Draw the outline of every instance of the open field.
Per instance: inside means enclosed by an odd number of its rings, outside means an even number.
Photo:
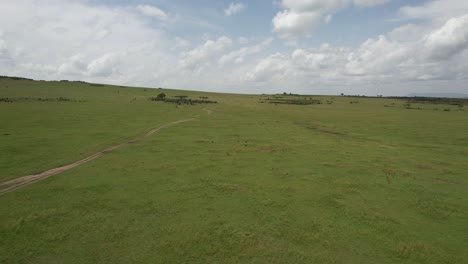
[[[284,96],[219,94],[170,90],[99,86],[76,82],[35,82],[24,80],[0,79],[0,98],[14,98],[13,102],[0,102],[0,182],[6,181],[72,163],[110,147],[129,141],[165,124],[198,116],[193,120],[164,128],[141,141],[122,147],[79,166],[12,192],[0,195],[0,263],[468,263],[468,106],[415,102],[392,98],[364,98],[333,96]],[[207,97],[218,104],[178,105],[147,100],[163,92],[169,97],[184,95],[194,98]],[[320,100],[322,104],[306,103],[301,100]]]

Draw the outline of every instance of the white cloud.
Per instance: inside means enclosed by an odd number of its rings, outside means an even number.
[[[87,66],[87,70],[90,76],[108,76],[112,74],[117,72],[117,65],[124,54],[114,53],[107,53],[102,56],[90,62]]]
[[[58,66],[57,71],[59,73],[64,75],[62,76],[79,75],[90,77],[107,77],[113,75],[122,74],[118,72],[118,65],[122,60],[125,54],[121,53],[107,53],[97,58],[89,60],[84,54],[80,53],[72,56],[62,64]]]
[[[151,23],[133,8],[113,6],[93,5],[81,0],[18,0],[13,4],[0,1],[0,71],[2,75],[23,76],[38,79],[69,79],[128,85],[238,92],[278,92],[283,90],[301,93],[364,93],[377,94],[376,87],[387,87],[387,94],[406,94],[405,88],[416,87],[423,89],[443,80],[446,88],[455,91],[466,91],[466,81],[468,77],[468,15],[449,16],[450,11],[441,12],[434,15],[428,5],[419,6],[418,16],[426,11],[433,17],[422,22],[416,19],[385,34],[371,38],[354,48],[338,47],[326,44],[316,47],[286,48],[281,53],[274,50],[278,47],[275,39],[267,38],[263,41],[251,36],[247,39],[229,36],[219,36],[220,30],[209,30],[200,45],[193,45],[195,39],[161,30],[162,25]],[[277,24],[277,34],[292,38],[310,34],[313,25],[318,26],[342,8],[351,5],[353,1],[333,1],[290,0],[282,2],[284,8],[277,16],[285,15]]]
[[[294,62],[296,68],[307,73],[306,75],[311,75],[323,77],[328,79],[336,75],[336,70],[338,65],[342,65],[346,63],[346,58],[349,50],[342,48],[336,48],[332,47],[328,44],[322,44],[319,48],[305,49],[297,49],[292,52],[291,58]]]
[[[168,15],[163,11],[157,7],[149,5],[138,5],[135,9],[144,15],[156,18],[157,19],[164,21],[168,19]]]
[[[459,80],[468,78],[468,25],[468,15],[450,19],[439,27],[429,30],[423,27],[412,25],[406,25],[394,30],[388,34],[369,39],[363,43],[356,49],[339,48],[324,44],[320,48],[298,49],[290,53],[278,53],[264,58],[258,61],[251,71],[245,72],[246,80],[255,83],[261,82],[270,85],[279,81],[286,83],[294,83],[301,87],[306,87],[312,85],[322,85],[327,87],[346,86],[356,87],[371,83],[383,86],[391,83],[420,81]],[[401,36],[409,32],[413,35],[410,37]]]
[[[72,56],[65,62],[59,66],[58,67],[58,72],[65,75],[75,75],[83,74],[87,69],[87,63],[85,58],[85,54],[79,53]]]
[[[398,73],[402,62],[409,58],[410,52],[410,47],[407,46],[398,42],[389,41],[386,36],[381,35],[376,39],[369,39],[360,46],[359,49],[348,54],[347,59],[347,63],[344,65],[343,74],[358,77],[364,79],[377,79],[394,78],[399,76]]]
[[[278,33],[281,38],[289,40],[294,40],[296,37],[306,35],[314,30],[318,26],[322,19],[322,14],[315,12],[297,13],[296,11],[288,10],[284,10],[284,11],[277,13],[272,22],[273,24],[273,31]]]
[[[344,7],[350,0],[282,0],[281,4],[284,8],[292,10],[298,12],[302,13],[311,12],[331,12]]]
[[[441,19],[445,20],[449,18],[463,15],[468,13],[468,1],[460,0],[435,0],[431,1],[428,1],[422,5],[412,6],[405,6],[399,9],[400,16],[404,18],[411,19]]]
[[[418,40],[421,36],[427,33],[432,29],[426,26],[415,24],[406,24],[394,29],[394,30],[387,34],[390,39],[392,40],[401,42],[414,41]]]
[[[175,48],[185,48],[190,46],[190,41],[186,39],[180,37],[176,37],[175,40]]]
[[[222,65],[226,64],[231,62],[240,63],[244,62],[246,56],[260,52],[264,48],[272,43],[273,38],[269,38],[256,45],[248,47],[244,47],[238,50],[234,51],[222,56],[219,60],[218,63]]]
[[[429,57],[436,60],[445,60],[449,59],[453,56],[460,53],[468,48],[468,15],[465,16],[454,18],[449,19],[441,28],[435,31],[428,35],[425,39],[425,47],[429,53]]]
[[[11,55],[7,44],[5,40],[2,39],[2,35],[1,33],[0,36],[0,71],[5,71],[14,67],[14,61]]]
[[[358,6],[363,7],[370,7],[388,2],[388,0],[308,0],[282,0],[281,5],[284,9],[276,14],[272,21],[273,31],[278,34],[282,38],[292,42],[297,38],[303,36],[308,36],[314,32],[316,28],[324,22],[328,24],[331,20],[333,14],[353,3]]]
[[[225,10],[224,8],[224,12],[226,16],[231,16],[236,14],[244,10],[244,9],[248,6],[242,3],[231,3]]]
[[[330,83],[336,81],[341,81],[345,78],[341,76],[342,67],[346,64],[349,50],[341,48],[334,48],[327,44],[323,44],[320,48],[301,49],[297,49],[289,54],[277,53],[260,60],[256,65],[253,70],[246,74],[246,80],[250,81],[270,84],[280,81],[295,83],[303,87],[312,83],[320,82],[323,83]]]
[[[354,4],[361,7],[370,7],[378,5],[384,4],[390,1],[391,0],[354,0]]]
[[[279,53],[276,53],[265,58],[261,60],[257,63],[255,67],[245,74],[245,80],[248,81],[253,82],[268,83],[272,81],[278,81],[287,76],[288,70],[294,69],[290,66],[291,61],[287,55]]]
[[[176,60],[167,58],[172,55],[167,52],[172,45],[171,40],[167,39],[161,31],[150,27],[134,12],[127,8],[109,8],[102,6],[92,6],[80,1],[45,0],[40,2],[36,1],[16,1],[14,5],[0,1],[0,10],[5,13],[0,17],[0,30],[3,30],[3,44],[0,48],[0,69],[3,74],[30,77],[40,79],[77,79],[102,82],[140,85],[149,83],[148,79],[151,75],[147,73],[148,69],[158,68],[159,74],[165,74],[167,67],[160,67],[163,62],[167,63]],[[133,71],[142,67],[143,71]]]
[[[212,58],[219,53],[232,44],[232,40],[226,36],[222,36],[216,40],[207,40],[204,44],[197,47],[189,51],[184,53],[182,58],[179,63],[181,68],[185,70],[191,70],[193,71],[199,69],[199,67],[205,65],[203,64],[209,63]]]

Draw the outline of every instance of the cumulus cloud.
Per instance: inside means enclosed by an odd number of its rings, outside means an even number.
[[[244,9],[248,6],[242,3],[231,3],[225,10],[224,8],[224,12],[226,16],[231,16],[236,14],[244,10]]]
[[[0,71],[6,71],[7,69],[11,69],[14,65],[14,61],[12,57],[8,48],[8,46],[5,40],[2,39],[2,35],[0,31]]]
[[[382,35],[375,39],[369,39],[365,42],[355,51],[350,52],[347,56],[346,64],[344,65],[343,74],[353,76],[360,77],[366,79],[381,79],[399,77],[398,72],[402,62],[409,56],[410,47],[407,46],[398,42],[388,40],[386,36]]]
[[[232,40],[226,36],[222,36],[216,40],[208,40],[203,44],[183,54],[183,58],[180,61],[180,67],[185,70],[195,70],[200,67],[210,62],[211,59],[216,55],[232,44]]]
[[[320,23],[322,19],[322,14],[315,12],[311,12],[299,13],[295,11],[291,10],[285,10],[276,14],[272,21],[273,25],[273,31],[277,33],[281,38],[289,40],[294,40],[296,37],[306,35],[312,32]]]
[[[291,66],[291,61],[288,55],[279,53],[275,53],[259,61],[252,70],[245,74],[245,81],[266,83],[272,81],[277,81],[287,76],[293,76],[288,75],[288,71],[293,70]]]
[[[298,37],[311,35],[317,27],[323,22],[328,23],[330,22],[333,14],[353,3],[358,6],[363,7],[369,7],[389,2],[385,0],[307,0],[282,0],[281,5],[284,9],[276,14],[272,21],[273,31],[279,35],[280,37],[289,41],[293,41]]]
[[[190,45],[190,41],[186,39],[180,37],[176,37],[175,40],[175,48],[182,48],[189,47]]]
[[[456,0],[435,0],[431,1],[428,1],[422,5],[410,6],[405,6],[399,9],[399,13],[402,18],[411,19],[441,19],[445,20],[449,18],[463,15],[468,13],[468,1]]]
[[[86,61],[85,55],[80,53],[79,53],[69,57],[69,59],[65,61],[65,62],[58,66],[58,72],[64,75],[79,75],[84,73],[87,69],[88,64]]]
[[[468,15],[447,20],[447,21],[439,27],[428,31],[417,26],[411,25],[405,25],[385,35],[381,35],[376,38],[370,38],[355,49],[335,47],[325,44],[318,48],[297,49],[290,53],[278,53],[264,58],[257,62],[253,70],[245,74],[247,81],[273,83],[279,80],[286,80],[297,83],[299,80],[301,88],[307,85],[319,83],[323,85],[352,85],[370,83],[378,83],[382,84],[396,82],[440,80],[450,80],[467,78],[468,62]],[[413,36],[409,38],[400,36],[405,32],[412,32]]]
[[[40,2],[34,1],[17,1],[14,5],[4,2],[0,2],[0,9],[4,12],[0,19],[0,28],[3,32],[0,43],[0,68],[3,74],[25,76],[41,79],[63,79],[67,78],[114,83],[129,83],[138,80],[135,84],[143,84],[150,75],[133,70],[142,66],[148,69],[159,67],[162,61],[175,61],[166,59],[170,55],[165,52],[171,45],[172,40],[166,39],[161,31],[150,27],[134,12],[127,8],[110,8],[102,6],[92,6],[80,1],[69,1],[45,0]],[[73,10],[72,14],[65,10]]]
[[[423,25],[413,24],[406,24],[392,30],[392,31],[387,34],[390,39],[396,41],[405,42],[410,41],[414,41],[418,40],[421,36],[429,32],[431,28],[428,27]]]
[[[122,60],[125,54],[121,53],[107,53],[97,58],[91,60],[81,53],[72,56],[63,63],[57,67],[57,72],[64,76],[68,76],[79,75],[89,77],[106,77],[117,74],[121,74],[118,70],[118,65]]]
[[[120,60],[123,54],[113,53],[107,53],[102,56],[93,60],[87,65],[87,69],[88,73],[92,76],[108,76],[117,71],[116,67]]]
[[[354,48],[324,44],[317,47],[303,45],[277,52],[275,39],[241,38],[237,36],[224,36],[212,37],[210,31],[199,44],[192,38],[163,31],[157,23],[148,23],[148,19],[134,8],[113,6],[93,5],[81,0],[18,0],[13,4],[0,1],[0,71],[2,75],[24,76],[39,79],[71,79],[128,85],[240,92],[270,92],[287,91],[303,93],[338,93],[367,88],[363,92],[372,93],[377,87],[387,87],[395,94],[404,94],[405,90],[397,91],[408,83],[413,87],[426,87],[440,80],[446,80],[454,90],[463,91],[468,74],[468,13],[449,17],[449,11],[433,14],[429,4],[421,5],[413,17],[427,17],[422,13],[431,14],[430,22],[413,20],[387,33],[372,37]],[[367,7],[385,1],[372,1],[332,0],[328,1],[310,0],[285,0],[280,3],[284,9],[278,13],[277,34],[292,38],[310,34],[311,26],[323,23],[327,17],[352,4]]]
[[[387,3],[390,0],[354,0],[354,4],[361,7],[370,7]]]
[[[219,60],[218,63],[222,65],[232,62],[238,63],[242,63],[244,60],[246,56],[260,52],[263,48],[271,44],[273,40],[272,38],[269,38],[256,45],[247,47],[244,47],[238,50],[234,51],[222,56]]]
[[[294,62],[294,67],[305,73],[305,75],[311,76],[311,75],[322,78],[329,79],[338,76],[337,65],[343,65],[348,61],[346,60],[349,50],[344,48],[336,48],[332,47],[328,44],[322,44],[319,48],[303,49],[297,49],[292,52],[291,58]]]
[[[158,19],[164,21],[168,19],[168,15],[163,11],[157,7],[149,5],[138,5],[135,9],[144,15]]]
[[[433,32],[426,37],[424,41],[425,43],[425,48],[426,48],[430,58],[437,60],[445,60],[449,59],[453,56],[460,53],[468,48],[468,15],[466,15],[461,17],[449,19],[441,28]]]

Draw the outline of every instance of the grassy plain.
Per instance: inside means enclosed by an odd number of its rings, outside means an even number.
[[[85,102],[48,102],[30,101],[0,104],[0,182],[68,163],[112,145],[131,139],[162,124],[203,113],[203,108],[210,108],[212,114],[162,130],[146,140],[107,154],[79,167],[10,193],[0,196],[0,262],[7,263],[468,263],[468,111],[461,111],[455,106],[411,104],[420,110],[401,107],[405,101],[383,98],[313,97],[324,101],[333,100],[332,104],[308,105],[278,105],[259,102],[269,96],[222,94],[101,86],[72,82],[41,82],[0,80],[0,97],[63,97],[77,99]],[[207,96],[220,103],[214,105],[178,106],[146,99],[161,92],[169,95]]]

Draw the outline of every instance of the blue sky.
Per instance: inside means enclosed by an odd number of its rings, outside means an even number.
[[[0,2],[0,75],[14,75],[44,79],[62,79],[81,80],[116,84],[226,92],[253,93],[267,93],[288,92],[314,94],[368,94],[402,95],[418,92],[453,92],[468,93],[466,82],[468,75],[468,1],[452,0],[249,0],[228,1],[200,0],[185,1],[181,0],[112,1],[102,0],[9,0]]]
[[[131,1],[129,5],[129,1],[110,1],[94,0],[89,2],[95,5],[123,6],[153,5],[163,10],[167,13],[196,18],[211,26],[181,24],[177,27],[167,28],[174,34],[180,35],[186,38],[196,38],[206,33],[211,33],[217,35],[226,35],[250,37],[271,35],[271,19],[282,9],[281,5],[271,0],[228,1],[200,0],[196,1],[178,0],[166,1],[168,0]],[[369,37],[391,30],[402,22],[390,22],[395,16],[401,6],[423,4],[424,0],[394,0],[382,5],[378,5],[371,8],[365,8],[351,5],[337,13],[329,24],[323,26],[316,31],[313,38],[303,40],[305,44],[315,45],[324,42],[343,45],[356,45]],[[248,7],[233,16],[227,16],[222,12],[232,3],[243,3]],[[154,26],[159,27],[158,23],[154,20]]]

